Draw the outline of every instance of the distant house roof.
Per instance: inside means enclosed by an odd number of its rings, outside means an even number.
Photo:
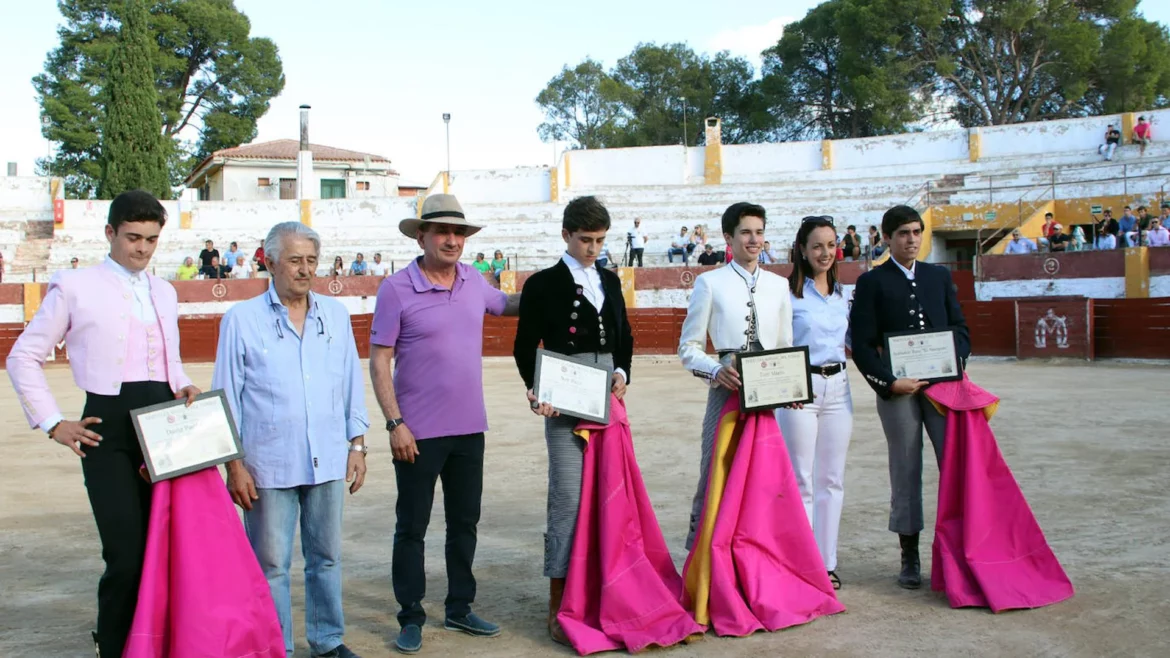
[[[192,172],[185,181],[186,187],[193,187],[204,178],[213,173],[229,159],[278,160],[296,161],[299,150],[299,141],[291,139],[283,139],[251,144],[218,150],[203,160]],[[368,162],[389,165],[390,160],[383,156],[322,145],[310,144],[310,148],[314,162]],[[390,175],[399,175],[387,166],[378,168]]]

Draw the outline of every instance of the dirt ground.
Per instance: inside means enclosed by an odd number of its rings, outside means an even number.
[[[1162,366],[1108,364],[1082,365],[974,361],[970,375],[1005,400],[992,424],[1004,453],[1077,592],[1073,599],[1044,609],[993,614],[979,609],[953,610],[929,588],[907,592],[896,587],[897,538],[887,530],[888,483],[886,450],[870,390],[852,369],[856,424],[849,456],[839,562],[847,613],[784,631],[741,639],[708,637],[700,643],[653,652],[674,657],[792,655],[841,656],[1170,656],[1170,604],[1165,590],[1170,574],[1170,503],[1166,494],[1170,452],[1163,411],[1170,380]],[[26,427],[14,395],[6,384],[0,394],[0,418],[7,430],[0,439],[0,658],[93,655],[87,640],[94,616],[101,552],[75,456]],[[477,639],[441,629],[445,582],[441,493],[437,495],[427,550],[428,600],[423,655],[502,657],[572,655],[549,641],[543,625],[548,587],[540,573],[547,465],[541,423],[527,410],[513,364],[489,358],[485,366],[490,431],[476,568],[479,585],[477,613],[504,626],[500,638]],[[638,458],[660,523],[680,569],[689,505],[696,481],[704,386],[668,358],[637,361],[628,400]],[[345,526],[345,591],[348,645],[366,657],[390,654],[397,627],[389,570],[395,490],[386,434],[375,430],[370,438],[369,475],[365,488],[347,503]],[[83,400],[65,369],[55,368],[48,376],[67,414],[79,412]],[[299,557],[293,595],[300,656],[306,656]],[[927,467],[927,519],[933,519],[937,472]],[[210,365],[188,369],[199,386],[210,384]],[[924,574],[929,574],[930,526],[923,537]],[[366,389],[371,416],[380,419],[370,387]]]

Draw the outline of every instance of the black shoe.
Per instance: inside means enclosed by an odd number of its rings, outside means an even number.
[[[920,561],[919,552],[919,533],[911,535],[899,535],[902,553],[901,563],[902,567],[898,580],[899,586],[906,589],[918,589],[921,585]]]
[[[494,637],[500,635],[500,627],[496,624],[485,621],[473,613],[470,613],[463,617],[453,618],[449,617],[445,620],[444,629],[463,632],[476,637]]]
[[[312,654],[312,658],[360,658],[359,656],[343,644],[341,644],[331,650],[322,654]]]
[[[98,642],[98,639],[96,631],[91,631],[91,636],[95,646],[95,657],[100,658],[100,646]]]
[[[413,624],[408,624],[402,628],[395,641],[395,648],[399,653],[408,654],[414,654],[420,651],[422,644],[421,626]]]

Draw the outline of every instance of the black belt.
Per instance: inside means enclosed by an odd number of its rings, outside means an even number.
[[[845,370],[846,366],[846,363],[836,363],[810,367],[811,372],[826,378],[833,376]]]

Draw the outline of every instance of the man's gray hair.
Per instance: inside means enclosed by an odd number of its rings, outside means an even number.
[[[266,263],[276,263],[280,261],[283,238],[287,236],[296,236],[306,238],[314,244],[318,256],[320,255],[321,243],[319,235],[313,229],[298,221],[290,221],[277,224],[270,230],[264,242],[264,250]]]

